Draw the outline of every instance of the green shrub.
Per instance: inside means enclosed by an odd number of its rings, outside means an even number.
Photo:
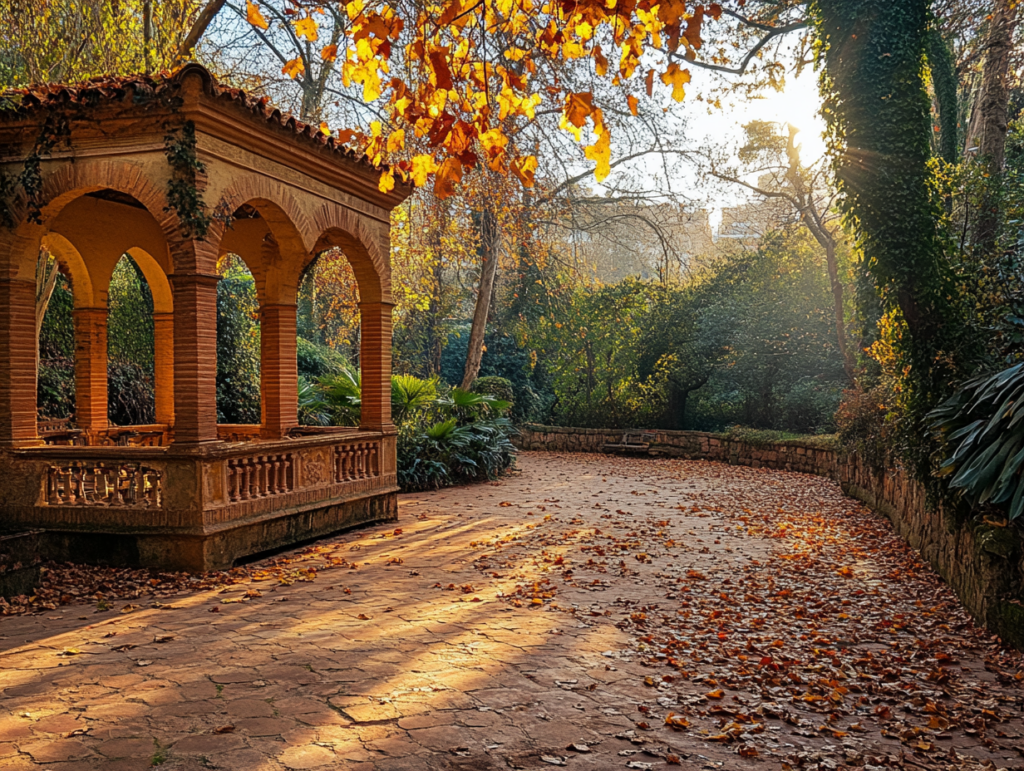
[[[300,425],[307,426],[325,426],[330,425],[331,419],[330,406],[323,398],[322,394],[318,388],[312,384],[304,377],[300,375],[298,379],[298,417]]]
[[[512,382],[505,378],[497,376],[478,377],[472,384],[471,391],[476,393],[489,395],[501,400],[507,402],[514,407],[516,399]]]
[[[398,481],[403,489],[409,491],[431,489],[449,485],[496,478],[513,466],[516,450],[509,439],[516,431],[507,417],[477,419],[461,426],[456,418],[449,418],[424,428],[417,427],[400,432],[398,440]]]
[[[60,419],[71,417],[75,409],[75,382],[74,359],[62,358],[41,359],[39,364],[37,388],[38,396],[38,411],[40,416],[49,418]]]
[[[327,346],[317,344],[299,336],[297,340],[297,362],[299,375],[311,380],[331,375],[335,375],[346,369],[350,369],[351,365],[343,354]]]
[[[231,258],[217,287],[217,402],[218,422],[234,424],[257,424],[261,422],[260,385],[260,329],[258,319],[259,308],[255,283],[251,274],[238,259]]]
[[[509,409],[509,403],[490,394],[467,392],[457,388],[448,389],[438,378],[420,378],[410,375],[393,375],[391,382],[392,416],[398,428],[398,483],[406,490],[422,490],[483,479],[492,479],[509,469],[514,461],[515,449],[509,439],[516,432],[510,421],[501,414]],[[312,406],[321,398],[333,425],[358,425],[361,408],[361,380],[358,371],[346,367],[336,374],[322,378],[307,397]]]
[[[941,463],[942,474],[953,474],[949,487],[960,490],[965,499],[973,505],[992,504],[1006,508],[1010,520],[1017,519],[1024,511],[1024,411],[1024,362],[993,374],[985,374],[966,381],[954,396],[930,413],[933,430],[953,449],[952,454]]]
[[[117,426],[152,424],[155,420],[155,395],[153,377],[144,366],[134,362],[114,360],[108,362],[108,419]]]

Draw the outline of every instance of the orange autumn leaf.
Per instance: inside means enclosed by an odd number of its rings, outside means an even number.
[[[675,101],[680,102],[685,98],[685,84],[689,83],[691,79],[689,70],[680,68],[678,64],[674,63],[668,66],[667,71],[660,76],[663,83],[672,87],[672,97]]]
[[[331,44],[324,47],[321,51],[321,57],[324,62],[332,62],[336,60],[338,48],[336,44]]]
[[[294,79],[305,73],[305,66],[301,58],[297,58],[287,61],[280,72]]]
[[[567,95],[564,109],[564,113],[568,121],[574,126],[578,128],[582,127],[585,123],[587,119],[594,111],[593,96],[592,92],[585,92],[581,93],[571,93]]]
[[[703,6],[697,5],[691,16],[687,21],[686,29],[683,33],[683,37],[692,49],[697,50],[701,48],[702,43],[701,32],[704,10]]]
[[[455,185],[462,180],[463,167],[459,159],[448,157],[437,170],[435,174],[434,194],[441,199],[449,197],[455,193]]]
[[[638,98],[632,95],[627,95],[627,101],[631,115],[632,114],[635,118],[638,114]]]
[[[258,6],[250,0],[246,1],[246,18],[249,24],[263,30],[268,30],[269,24],[263,16]]]
[[[295,20],[291,22],[297,36],[311,42],[318,41],[318,24],[309,16],[301,19]]]

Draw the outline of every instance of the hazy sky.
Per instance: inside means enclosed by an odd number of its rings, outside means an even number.
[[[825,154],[824,122],[818,114],[820,106],[816,73],[810,68],[806,68],[799,78],[788,73],[784,92],[766,90],[761,99],[747,100],[734,99],[709,113],[705,102],[695,102],[702,107],[689,113],[688,135],[697,143],[706,143],[718,146],[738,147],[742,139],[742,125],[753,120],[761,120],[792,124],[801,130],[797,140],[801,145],[801,158],[807,165],[821,158]],[[710,200],[710,208],[733,205],[748,196],[740,187],[731,191],[715,191]],[[702,81],[707,84],[709,79],[698,70],[694,73],[694,93],[700,92]],[[716,225],[718,217],[713,214],[712,220]]]

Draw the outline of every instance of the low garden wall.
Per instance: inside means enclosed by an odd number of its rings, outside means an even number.
[[[975,618],[1010,644],[1024,650],[1024,538],[1017,527],[1001,527],[973,521],[959,524],[939,506],[932,505],[923,486],[899,468],[875,469],[856,453],[795,441],[754,444],[726,436],[700,432],[655,430],[650,452],[654,455],[710,460],[745,466],[770,468],[825,476],[838,482],[844,491],[890,519],[898,533],[940,573]],[[526,425],[515,440],[519,449],[564,452],[601,452],[606,443],[620,443],[625,434],[637,431],[574,428]]]

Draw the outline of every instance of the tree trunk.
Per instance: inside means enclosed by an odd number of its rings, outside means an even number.
[[[986,54],[982,72],[982,81],[978,97],[972,115],[966,145],[968,149],[977,147],[977,157],[988,159],[994,169],[1002,169],[1008,120],[1007,112],[1009,93],[1007,81],[1012,49],[1012,40],[1016,22],[1016,4],[1011,0],[995,0],[990,28],[986,45]]]
[[[39,341],[41,330],[47,309],[55,288],[59,271],[55,261],[51,266],[49,252],[44,249],[40,253],[37,260],[36,273],[35,338],[36,370],[38,374],[40,360]]]
[[[845,373],[852,385],[855,378],[855,367],[854,358],[848,344],[845,329],[844,288],[839,278],[838,265],[836,255],[836,242],[829,237],[822,245],[825,250],[827,268],[832,290],[834,311],[835,326],[838,346],[843,359]]]
[[[200,13],[178,51],[176,58],[178,61],[189,58],[192,51],[199,42],[203,35],[218,13],[225,4],[227,0],[211,0]]]
[[[931,72],[934,97],[939,119],[939,154],[947,163],[954,164],[958,158],[958,126],[959,110],[957,93],[958,85],[951,54],[939,28],[934,23],[929,32],[927,57]]]
[[[788,160],[787,179],[794,191],[799,205],[801,219],[818,243],[825,251],[827,267],[833,299],[834,314],[837,342],[844,364],[844,369],[850,383],[854,383],[854,359],[847,343],[845,327],[844,288],[839,276],[836,254],[836,241],[820,215],[813,197],[813,191],[808,189],[804,176],[795,139],[798,130],[790,124],[787,145],[787,156]]]
[[[477,377],[481,366],[486,328],[497,270],[500,241],[496,217],[490,207],[485,205],[480,214],[480,248],[482,263],[476,305],[471,329],[467,356],[461,389],[469,391]]]
[[[143,50],[145,71],[147,74],[152,72],[152,39],[153,35],[152,10],[152,0],[144,0],[143,5]]]
[[[1007,82],[1012,50],[1012,42],[1016,21],[1016,4],[1011,0],[995,0],[986,47],[986,55],[983,67],[981,87],[973,113],[967,143],[969,149],[977,147],[976,155],[988,168],[990,184],[995,184],[1004,165],[1005,143],[1007,132],[1009,91]],[[986,254],[994,251],[999,221],[998,205],[994,191],[989,190],[984,197],[975,227],[973,242],[978,253]]]

